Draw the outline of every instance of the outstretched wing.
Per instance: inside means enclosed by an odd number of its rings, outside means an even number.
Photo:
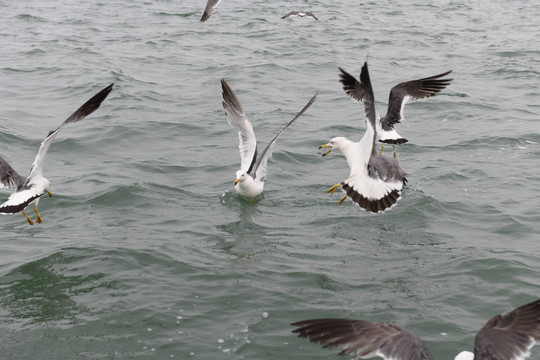
[[[113,83],[102,90],[85,103],[63,122],[57,129],[50,131],[47,137],[42,142],[39,150],[32,165],[32,168],[26,182],[29,182],[34,176],[42,176],[42,174],[44,159],[51,144],[56,135],[62,127],[69,123],[80,121],[93,112],[98,109],[102,101],[105,99],[112,89]]]
[[[241,170],[251,173],[257,157],[257,146],[256,139],[251,122],[250,121],[244,111],[236,95],[224,79],[222,79],[221,82],[223,93],[222,92],[223,100],[222,104],[226,114],[228,123],[232,126],[239,129],[239,148],[241,160]]]
[[[18,188],[24,184],[26,178],[20,175],[0,156],[0,188],[8,188],[12,186]]]
[[[535,344],[540,342],[540,300],[533,302],[510,311],[502,315],[498,315],[488,321],[478,333],[475,339],[475,347],[474,360],[496,360],[500,359],[515,360],[521,360],[526,359],[530,355],[529,351]]]
[[[221,1],[222,0],[208,0],[205,10],[200,20],[200,22],[204,22],[208,20],[213,13],[215,8],[216,8]]]
[[[293,323],[292,325],[301,327],[292,331],[301,337],[306,338],[313,342],[321,344],[325,348],[337,347],[341,350],[340,355],[350,354],[355,359],[379,356],[387,360],[408,360],[412,359],[421,360],[433,360],[431,354],[418,336],[404,329],[397,326],[359,320],[341,319],[316,319]]]
[[[298,118],[312,105],[319,93],[319,90],[315,94],[299,113],[278,133],[266,147],[263,151],[255,168],[255,174],[254,178],[260,181],[264,181],[267,173],[267,163],[269,158],[271,157],[273,148],[276,142],[283,132]]]
[[[448,86],[453,79],[440,79],[449,74],[451,70],[441,74],[416,80],[399,83],[392,88],[389,95],[389,100],[387,113],[383,120],[383,127],[385,122],[386,122],[392,125],[400,122],[404,119],[403,114],[403,109],[406,103],[411,100],[416,100],[432,96],[441,91]]]

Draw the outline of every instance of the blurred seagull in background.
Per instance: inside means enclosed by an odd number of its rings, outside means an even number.
[[[241,160],[241,169],[236,172],[235,188],[236,192],[245,197],[253,199],[263,191],[264,183],[267,172],[267,161],[271,157],[273,148],[280,135],[299,117],[312,105],[318,95],[318,91],[295,117],[276,135],[259,156],[257,152],[257,143],[253,128],[251,123],[244,111],[236,95],[224,79],[221,80],[223,101],[222,103],[225,111],[228,123],[232,126],[238,128],[239,142],[239,148]]]
[[[340,355],[350,354],[355,359],[366,359],[374,357],[381,357],[386,360],[434,360],[426,346],[418,336],[398,326],[360,320],[340,319],[315,319],[297,322],[290,325],[300,327],[292,331],[301,337],[322,345],[326,348],[337,347],[341,350]],[[467,351],[461,351],[454,360],[523,360],[529,357],[531,348],[540,341],[540,299],[533,302],[492,318],[484,326],[477,334],[475,340],[474,353]]]
[[[318,18],[311,12],[304,12],[292,11],[282,17],[282,19],[299,16],[300,17],[309,17],[315,19],[313,20],[318,20]]]
[[[11,186],[15,186],[15,192],[0,207],[0,214],[14,214],[20,212],[24,215],[30,225],[34,224],[30,217],[25,213],[24,209],[31,203],[35,204],[34,210],[37,217],[36,222],[41,223],[42,219],[38,211],[38,203],[41,196],[46,193],[51,197],[50,186],[50,181],[43,177],[42,173],[45,156],[53,140],[57,134],[66,124],[82,120],[93,112],[98,109],[101,103],[108,95],[112,89],[113,83],[94,96],[84,104],[61,124],[57,129],[50,131],[48,135],[42,142],[31,168],[30,174],[26,177],[19,175],[4,159],[0,157],[0,188],[8,188]]]

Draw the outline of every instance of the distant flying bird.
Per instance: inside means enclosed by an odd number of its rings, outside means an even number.
[[[241,160],[241,168],[236,173],[235,188],[236,192],[245,197],[253,199],[263,191],[264,183],[267,173],[267,161],[271,157],[273,148],[280,135],[299,117],[310,107],[318,95],[318,91],[297,115],[276,135],[259,156],[257,152],[257,143],[253,128],[251,123],[244,111],[237,97],[223,78],[221,82],[223,93],[223,105],[226,115],[228,123],[232,126],[238,128],[239,142],[239,148]]]
[[[399,135],[394,128],[394,125],[404,120],[403,109],[406,103],[411,100],[416,100],[429,97],[435,95],[448,86],[453,79],[440,79],[449,74],[451,70],[441,74],[421,79],[399,83],[392,88],[389,95],[388,109],[386,115],[377,122],[377,131],[379,142],[393,145],[393,153],[395,158],[395,144],[402,144],[408,142],[408,140]],[[361,102],[363,98],[365,90],[363,84],[347,72],[340,68],[341,73],[340,75],[343,88],[350,97],[357,101]]]
[[[208,0],[205,10],[200,20],[200,22],[206,22],[210,17],[213,14],[214,10],[218,5],[221,1],[222,0]]]
[[[315,319],[293,323],[298,329],[292,330],[301,337],[322,345],[326,348],[337,347],[341,350],[340,355],[350,354],[355,359],[366,359],[374,357],[381,357],[386,360],[434,360],[426,346],[418,336],[398,326],[360,320],[340,319]],[[484,326],[477,334],[475,340],[474,353],[467,351],[461,351],[454,360],[523,360],[529,357],[531,348],[540,341],[540,299],[533,302],[492,318]]]
[[[344,137],[337,137],[332,139],[326,144],[320,146],[320,148],[330,148],[323,155],[323,157],[335,148],[341,151],[346,158],[350,169],[349,178],[329,188],[326,193],[333,193],[341,186],[346,193],[337,204],[341,204],[348,196],[363,209],[376,213],[382,212],[396,204],[401,195],[402,190],[406,182],[406,174],[399,165],[397,159],[379,154],[374,148],[377,135],[376,130],[378,119],[373,92],[369,75],[367,62],[365,62],[360,75],[362,90],[362,100],[364,104],[367,129],[359,142],[354,142]]]
[[[29,224],[33,226],[33,222],[24,210],[31,203],[35,204],[34,210],[36,214],[38,223],[42,222],[41,216],[38,212],[38,203],[41,196],[46,193],[51,197],[50,186],[50,181],[43,177],[42,173],[45,156],[53,140],[57,134],[66,124],[82,120],[96,110],[112,89],[113,83],[102,90],[84,104],[61,124],[57,129],[50,131],[48,135],[42,142],[31,168],[30,174],[26,177],[19,175],[4,159],[0,157],[0,188],[15,186],[15,191],[0,207],[0,214],[14,214],[20,212],[25,216]]]
[[[291,12],[283,16],[282,19],[286,19],[287,18],[296,16],[303,17],[310,17],[316,20],[318,20],[318,18],[311,12],[305,12],[291,11]]]

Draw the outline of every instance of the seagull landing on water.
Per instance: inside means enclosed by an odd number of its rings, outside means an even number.
[[[15,192],[0,207],[0,214],[14,214],[20,212],[25,216],[29,224],[33,226],[33,222],[24,210],[31,203],[35,204],[34,210],[36,214],[38,223],[42,222],[41,216],[38,212],[38,203],[41,196],[46,193],[51,197],[50,186],[50,182],[42,175],[44,159],[53,140],[62,127],[69,123],[80,121],[100,107],[101,102],[105,99],[112,89],[113,83],[102,90],[84,104],[61,124],[58,128],[50,132],[46,138],[42,142],[31,168],[30,174],[26,178],[18,174],[5,160],[0,157],[0,188],[15,186]]]
[[[341,351],[340,355],[351,354],[353,359],[379,357],[388,360],[433,360],[432,356],[425,345],[419,337],[403,328],[397,326],[359,320],[339,319],[315,319],[293,323],[292,326],[300,327],[292,331],[301,337],[322,345],[326,348],[333,347],[338,347]],[[456,356],[454,360],[523,360],[530,356],[530,350],[536,343],[540,343],[540,300],[517,308],[502,315],[498,315],[489,320],[477,334],[475,340],[474,353],[467,351],[463,351]]]
[[[379,117],[375,105],[374,97],[369,76],[367,62],[363,65],[360,77],[362,84],[362,99],[364,104],[367,127],[366,131],[359,142],[354,142],[344,137],[338,137],[331,139],[329,143],[320,146],[320,148],[330,148],[323,154],[323,158],[334,148],[340,150],[346,158],[350,169],[349,178],[331,187],[327,192],[333,194],[340,185],[346,193],[337,204],[341,204],[348,196],[361,207],[368,211],[376,213],[391,207],[396,203],[406,182],[406,174],[400,167],[395,158],[383,156],[375,151],[374,147],[376,139],[376,124]]]
[[[239,146],[241,161],[241,169],[236,172],[235,188],[236,192],[245,197],[253,199],[263,191],[264,183],[267,172],[267,161],[271,157],[273,147],[280,136],[288,127],[310,107],[318,95],[318,91],[297,115],[276,135],[259,156],[257,153],[257,143],[252,125],[244,111],[237,97],[223,78],[221,82],[223,93],[223,105],[228,121],[230,125],[239,129]]]
[[[208,0],[205,10],[200,20],[201,23],[207,21],[213,13],[215,8],[216,8],[221,1],[222,0]]]
[[[381,144],[381,153],[384,143],[393,144],[393,156],[395,157],[395,144],[402,144],[408,142],[408,140],[399,135],[394,128],[394,125],[404,120],[403,111],[405,104],[409,101],[430,97],[438,93],[448,86],[453,79],[440,79],[448,74],[452,71],[450,71],[437,75],[421,79],[404,82],[397,84],[390,90],[387,114],[378,121],[376,131]],[[364,96],[365,88],[364,84],[342,69],[340,68],[341,73],[340,75],[343,88],[350,97],[357,101],[361,102]]]
[[[300,17],[309,17],[315,20],[319,20],[318,19],[312,12],[304,12],[292,11],[282,17],[282,19],[299,16]]]

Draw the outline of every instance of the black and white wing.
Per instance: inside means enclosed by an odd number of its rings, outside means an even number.
[[[213,13],[215,8],[216,8],[221,1],[222,0],[208,0],[206,7],[202,16],[200,20],[200,22],[204,22],[208,20]]]
[[[251,173],[257,158],[257,144],[252,125],[244,111],[236,95],[224,79],[222,79],[221,82],[223,92],[222,93],[223,100],[222,104],[226,114],[228,123],[232,126],[238,128],[239,142],[239,148],[241,160],[241,170]]]
[[[296,11],[292,11],[290,12],[280,18],[284,19],[288,18],[292,16],[297,16],[300,14]]]
[[[303,338],[307,338],[312,342],[321,344],[325,348],[337,347],[341,350],[340,355],[350,354],[354,359],[374,357],[378,356],[388,360],[433,360],[431,354],[418,336],[404,329],[397,326],[359,320],[341,319],[314,319],[291,324],[300,328],[292,331]]]
[[[314,12],[306,12],[306,16],[310,17],[316,20],[320,20],[312,13]]]
[[[45,157],[50,146],[56,135],[60,130],[63,127],[68,123],[77,122],[83,119],[98,109],[103,100],[108,96],[114,84],[111,84],[102,90],[85,103],[63,122],[57,129],[50,131],[47,137],[42,142],[31,168],[30,174],[26,180],[27,184],[34,176],[42,176],[43,165]]]
[[[441,91],[448,86],[453,79],[440,79],[448,74],[452,71],[448,71],[438,75],[400,83],[394,86],[391,90],[389,96],[388,108],[387,113],[382,120],[383,126],[387,125],[391,126],[404,120],[403,111],[404,106],[408,101],[421,99],[433,96]]]
[[[477,334],[475,339],[474,360],[523,360],[530,356],[530,350],[535,344],[540,343],[540,300],[533,302],[510,311],[502,315],[498,315],[489,320]]]
[[[26,178],[20,175],[0,156],[0,189],[13,187],[18,188],[24,184]]]
[[[315,94],[299,113],[278,133],[266,147],[261,154],[259,159],[255,168],[255,174],[254,178],[260,181],[264,181],[267,173],[267,163],[269,159],[272,155],[272,151],[275,144],[278,139],[285,130],[297,119],[311,106],[316,99],[319,93],[318,90]]]

